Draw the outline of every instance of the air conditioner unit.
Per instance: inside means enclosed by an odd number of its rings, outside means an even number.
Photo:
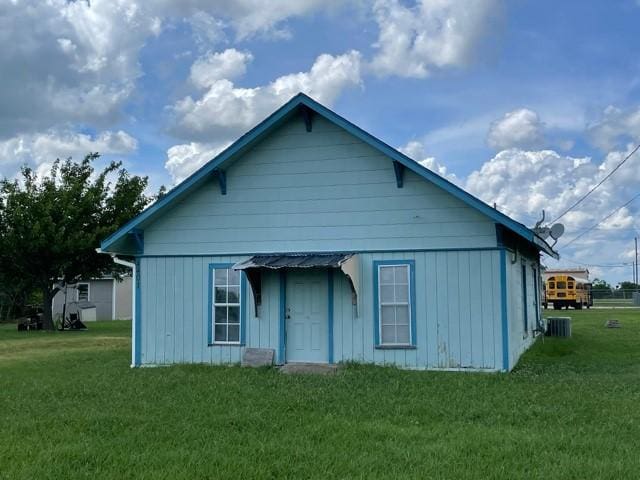
[[[546,331],[545,335],[555,337],[571,337],[571,317],[549,317],[545,319],[547,323]]]

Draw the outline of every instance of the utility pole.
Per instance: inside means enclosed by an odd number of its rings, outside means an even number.
[[[634,240],[636,241],[636,259],[635,268],[636,286],[636,290],[638,290],[638,283],[640,283],[640,279],[638,277],[638,238],[637,236]]]

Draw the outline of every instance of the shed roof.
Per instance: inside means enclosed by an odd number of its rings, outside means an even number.
[[[128,253],[121,251],[123,242],[129,234],[134,233],[142,226],[163,211],[166,207],[182,197],[214,174],[222,172],[226,166],[259,141],[302,109],[308,109],[311,113],[319,115],[350,133],[365,143],[381,152],[395,162],[394,166],[406,167],[426,180],[431,182],[465,203],[526,240],[540,250],[556,258],[557,254],[547,243],[532,230],[488,205],[484,202],[365,131],[303,93],[299,93],[255,127],[242,136],[225,150],[167,193],[114,233],[101,242],[101,249],[106,252]]]
[[[244,270],[252,268],[266,268],[270,269],[293,268],[301,268],[338,267],[352,256],[351,254],[287,254],[285,255],[256,255],[245,261],[237,263],[232,267],[236,270]]]

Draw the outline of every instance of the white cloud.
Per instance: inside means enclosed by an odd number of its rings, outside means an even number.
[[[193,37],[197,46],[202,50],[210,48],[226,40],[225,29],[226,25],[221,19],[217,18],[202,10],[197,10],[187,18],[187,22],[191,27]]]
[[[467,65],[481,40],[491,28],[491,21],[497,17],[498,5],[497,0],[479,0],[472,2],[462,2],[454,0],[420,0],[414,7],[407,7],[398,0],[377,0],[374,5],[374,14],[380,29],[378,40],[374,46],[378,49],[371,66],[378,74],[420,78],[425,78],[432,70]]]
[[[216,81],[225,79],[230,80],[240,77],[246,72],[247,64],[252,61],[253,57],[250,52],[243,52],[232,48],[218,53],[209,52],[195,61],[191,67],[190,74],[190,79],[193,84],[200,88],[207,88],[213,85]]]
[[[207,162],[212,159],[227,147],[229,143],[217,145],[194,142],[190,142],[192,143],[176,145],[168,149],[167,154],[168,159],[164,166],[171,176],[174,184],[179,183]]]
[[[624,110],[613,106],[609,106],[604,110],[602,119],[589,127],[588,132],[593,143],[599,148],[606,151],[619,147],[621,143],[631,141],[636,143],[640,142],[640,108]]]
[[[273,37],[285,37],[289,35],[285,22],[290,18],[303,16],[322,11],[334,11],[341,8],[349,2],[345,0],[333,0],[328,2],[324,0],[273,0],[269,1],[255,0],[158,0],[153,3],[154,12],[171,17],[184,17],[193,25],[191,18],[196,17],[195,23],[201,24],[195,27],[201,40],[211,40],[206,36],[213,31],[207,29],[213,26],[218,34],[220,29],[228,25],[233,29],[238,40],[242,40],[258,35]],[[219,38],[214,35],[214,41]]]
[[[42,131],[67,122],[80,122],[102,124],[113,122],[118,116],[121,107],[132,91],[136,80],[141,73],[137,58],[146,38],[158,32],[158,18],[132,1],[124,0],[84,2],[82,1],[50,0],[46,2],[27,1],[17,2],[3,2],[0,6],[1,29],[0,43],[6,47],[0,49],[0,69],[3,73],[3,87],[0,91],[0,138],[14,136],[21,133]]]
[[[542,210],[546,210],[546,222],[550,221],[578,200],[606,175],[629,151],[612,151],[600,162],[588,157],[579,158],[563,155],[552,150],[530,151],[518,149],[500,151],[478,170],[471,173],[465,181],[465,189],[491,205],[495,202],[499,210],[531,227],[540,216]],[[640,230],[640,201],[625,207],[595,229],[563,250],[562,246],[637,194],[637,186],[640,182],[640,168],[627,165],[624,170],[613,176],[577,207],[560,220],[566,227],[566,233],[558,243],[562,255],[568,258],[559,262],[548,260],[549,265],[567,265],[573,261],[599,263],[618,263],[625,260],[624,253],[632,240],[633,232]]]
[[[505,114],[504,117],[492,123],[488,134],[487,141],[490,147],[501,150],[512,148],[537,148],[543,145],[544,140],[543,129],[544,127],[537,113],[524,107]]]
[[[354,50],[343,55],[335,56],[324,54],[318,57],[309,71],[291,74],[280,77],[267,85],[253,88],[237,88],[231,80],[223,79],[214,81],[202,97],[196,99],[188,96],[177,102],[170,109],[174,122],[172,130],[174,134],[186,139],[218,143],[232,139],[273,111],[300,91],[304,92],[325,104],[332,104],[343,90],[361,84],[360,67],[360,54]]]
[[[429,169],[455,183],[459,183],[457,177],[453,174],[449,174],[446,167],[436,161],[435,157],[426,154],[424,146],[420,141],[409,141],[405,146],[399,148],[400,151],[423,166]]]
[[[196,41],[205,51],[226,38],[225,29],[233,30],[239,39],[257,35],[281,34],[288,18],[340,7],[343,2],[326,2],[319,0],[275,1],[239,0],[231,2],[224,0],[95,0],[89,1],[47,0],[24,0],[19,2],[0,2],[0,45],[0,67],[3,83],[0,93],[0,139],[27,133],[39,132],[70,123],[108,128],[121,118],[123,106],[131,97],[139,77],[143,74],[139,62],[140,53],[148,39],[161,34],[164,25],[186,20],[190,26]]]
[[[98,152],[105,155],[124,155],[135,151],[137,147],[137,140],[123,131],[105,131],[96,136],[66,131],[50,131],[43,133],[19,135],[4,141],[0,141],[0,176],[12,177],[18,167],[24,164],[34,167],[50,165],[56,158],[65,159],[72,156],[75,160],[79,160],[91,152]]]

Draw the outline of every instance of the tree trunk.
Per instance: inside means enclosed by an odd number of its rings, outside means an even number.
[[[43,302],[42,309],[43,307],[43,313],[42,317],[43,325],[43,329],[48,330],[54,330],[52,307],[52,301],[58,289],[51,290],[49,287],[42,288]]]

